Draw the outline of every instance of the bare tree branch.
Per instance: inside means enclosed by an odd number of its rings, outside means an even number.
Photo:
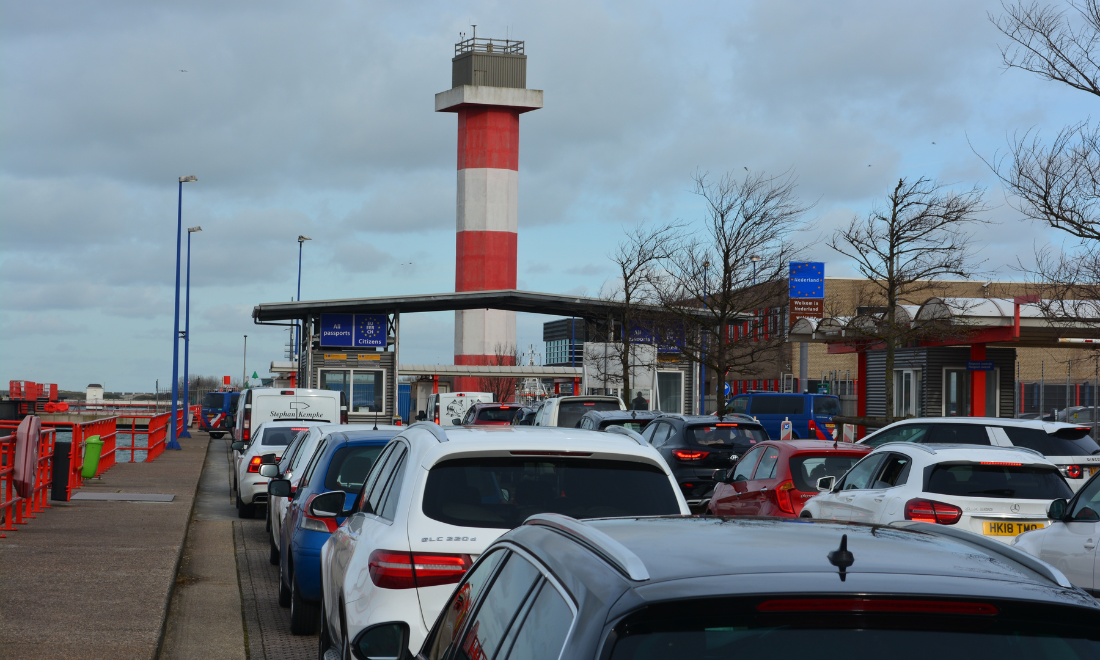
[[[502,403],[511,401],[515,397],[517,386],[517,378],[509,376],[507,377],[480,377],[475,381],[478,391],[492,393],[494,401]],[[486,364],[493,366],[513,366],[519,364],[519,353],[514,345],[503,345],[498,343],[493,350],[493,354],[489,356]]]

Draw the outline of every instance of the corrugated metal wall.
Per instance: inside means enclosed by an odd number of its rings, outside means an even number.
[[[519,54],[492,54],[479,52],[461,54],[452,60],[452,87],[467,85],[480,85],[515,88],[526,88],[526,56]]]
[[[896,353],[894,369],[921,369],[921,394],[922,416],[943,416],[943,373],[945,368],[965,368],[970,358],[969,347],[936,347],[932,348],[899,348]],[[1001,417],[1013,417],[1013,395],[1016,352],[1014,348],[988,348],[986,360],[994,362],[994,366],[999,370],[999,412]],[[885,350],[867,352],[867,415],[871,417],[881,417],[885,415]]]

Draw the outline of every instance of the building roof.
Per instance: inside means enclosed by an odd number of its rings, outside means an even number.
[[[506,377],[529,378],[578,378],[582,376],[583,370],[579,367],[516,366],[478,365],[443,365],[401,364],[398,368],[400,376],[428,376],[432,375],[468,377]]]

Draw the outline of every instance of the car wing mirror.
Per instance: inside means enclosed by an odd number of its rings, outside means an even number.
[[[817,484],[817,488],[819,492],[831,492],[835,483],[835,476],[826,476],[818,479]]]
[[[452,419],[451,423],[453,424],[451,425],[460,426],[461,424],[461,420],[457,419]]]
[[[413,656],[408,650],[410,635],[410,626],[404,622],[387,622],[368,627],[358,634],[351,646],[352,655],[358,660],[399,660]]]
[[[277,464],[277,458],[275,453],[265,453],[260,456],[261,460],[261,465],[266,464]]]
[[[1068,508],[1068,501],[1062,497],[1058,499],[1054,499],[1047,508],[1047,517],[1052,520],[1059,521],[1064,520],[1066,516]]]
[[[716,469],[712,475],[712,479],[717,483],[728,483],[728,478],[726,470],[720,469]]]
[[[292,493],[290,480],[286,479],[274,479],[268,483],[268,492],[270,496],[277,497],[283,497],[290,498]]]
[[[331,518],[340,517],[344,511],[345,493],[342,491],[331,491],[317,496],[313,498],[308,507],[310,516],[321,518]]]
[[[271,463],[267,464],[260,464],[259,471],[260,476],[267,478],[273,478],[278,477],[278,465]]]
[[[241,441],[237,441],[232,443],[231,448],[235,451],[242,452],[247,449],[248,443]]]

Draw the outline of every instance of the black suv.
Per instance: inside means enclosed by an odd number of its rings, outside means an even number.
[[[712,475],[716,469],[728,469],[737,458],[758,443],[769,439],[763,425],[739,416],[694,416],[665,414],[648,425],[641,435],[665,458],[690,507],[700,507],[709,500],[715,485]]]
[[[615,410],[606,411],[591,411],[584,413],[577,424],[577,428],[601,431],[612,425],[619,425],[641,434],[647,425],[653,420],[664,415],[661,411]]]
[[[556,514],[540,514],[499,538],[477,561],[448,600],[418,654],[424,660],[474,659],[521,660],[564,658],[580,660],[648,660],[772,658],[807,649],[815,660],[847,660],[884,655],[905,660],[996,658],[1003,660],[1100,657],[1100,604],[1048,565],[999,541],[929,523],[906,522],[890,526],[822,521],[672,517],[603,519],[583,522]],[[355,658],[407,658],[408,624],[394,621],[364,629],[351,646]]]

